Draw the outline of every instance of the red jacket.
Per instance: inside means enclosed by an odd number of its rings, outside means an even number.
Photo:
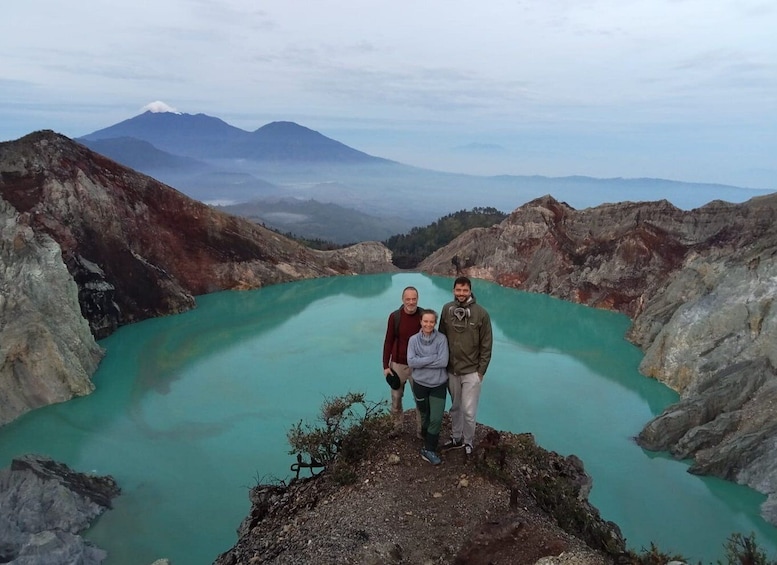
[[[388,318],[383,350],[383,369],[388,368],[390,362],[407,365],[407,350],[410,337],[420,331],[422,313],[422,309],[418,308],[414,314],[410,315],[406,313],[403,306],[400,310],[400,321],[398,335],[395,335],[395,327],[394,316],[396,311],[392,312]]]

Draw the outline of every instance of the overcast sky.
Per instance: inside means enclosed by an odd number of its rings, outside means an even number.
[[[209,114],[250,132],[276,119],[293,121],[368,153],[423,167],[480,174],[589,175],[599,177],[655,177],[777,189],[777,3],[772,0],[391,0],[310,0],[134,0],[29,0],[3,3],[3,31],[0,35],[0,140],[14,139],[38,129],[52,129],[74,138],[138,115],[149,102],[162,101],[180,112]]]

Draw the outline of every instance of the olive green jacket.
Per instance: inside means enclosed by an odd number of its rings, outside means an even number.
[[[441,312],[438,331],[446,336],[448,340],[449,354],[448,372],[456,375],[460,375],[477,372],[481,375],[485,374],[491,359],[493,341],[491,321],[488,312],[476,302],[473,294],[467,303],[461,304],[455,300],[444,305]]]

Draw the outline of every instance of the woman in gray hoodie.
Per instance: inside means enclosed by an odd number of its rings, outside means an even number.
[[[421,330],[410,338],[407,353],[408,364],[413,370],[413,391],[417,408],[422,420],[422,434],[424,438],[424,446],[421,450],[421,457],[433,465],[439,465],[441,461],[437,453],[438,441],[446,402],[448,374],[446,369],[448,362],[448,345],[446,337],[435,329],[438,316],[434,310],[424,310],[421,320]]]

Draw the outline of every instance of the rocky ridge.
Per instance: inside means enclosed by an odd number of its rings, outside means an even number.
[[[377,242],[364,243],[339,251],[314,251],[249,221],[219,212],[151,178],[120,165],[63,136],[45,130],[0,145],[0,213],[3,235],[0,250],[2,298],[0,305],[0,425],[35,407],[68,399],[92,391],[90,379],[102,354],[94,340],[108,336],[119,326],[144,319],[181,312],[196,306],[194,296],[221,290],[248,289],[307,278],[393,270],[390,251]]]
[[[692,211],[683,211],[666,202],[622,203],[577,210],[548,196],[523,205],[497,226],[467,232],[425,260],[419,269],[435,274],[454,275],[457,262],[462,273],[526,291],[546,293],[570,301],[623,312],[634,320],[627,337],[646,353],[639,371],[663,382],[681,394],[681,400],[645,426],[637,439],[646,449],[670,451],[676,458],[695,458],[690,472],[710,474],[741,483],[769,495],[761,510],[766,519],[777,525],[777,452],[771,448],[777,440],[777,351],[773,345],[777,337],[777,309],[773,308],[777,287],[777,195],[768,195],[738,205],[717,201]]]
[[[372,451],[357,467],[353,484],[338,484],[327,470],[321,476],[296,479],[287,484],[260,484],[250,489],[251,511],[239,528],[237,544],[216,559],[215,565],[342,563],[369,565],[427,564],[442,563],[461,565],[531,564],[554,565],[610,565],[626,557],[625,542],[617,525],[603,520],[587,500],[592,484],[580,460],[573,456],[565,457],[537,446],[531,434],[508,434],[478,424],[475,453],[468,458],[461,449],[442,453],[443,463],[435,468],[421,459],[418,453],[421,443],[415,436],[415,413],[405,412],[404,433],[393,441],[384,434],[371,440]],[[446,417],[446,435],[450,426]]]

